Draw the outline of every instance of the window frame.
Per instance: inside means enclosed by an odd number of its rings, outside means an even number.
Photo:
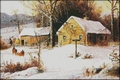
[[[74,27],[74,24],[71,24],[71,29],[75,28]]]
[[[66,40],[66,36],[63,36],[63,42],[67,41]]]
[[[82,35],[79,35],[79,39],[82,40]]]

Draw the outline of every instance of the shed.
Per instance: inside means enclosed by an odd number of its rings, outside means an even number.
[[[21,45],[37,45],[39,40],[41,42],[42,42],[49,38],[50,28],[51,27],[42,27],[40,28],[24,28],[19,35],[19,37],[21,41]]]

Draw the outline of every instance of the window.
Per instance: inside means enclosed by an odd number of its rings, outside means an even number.
[[[105,40],[107,40],[107,36],[105,36]]]
[[[103,40],[103,36],[100,36],[100,40]]]
[[[92,41],[93,39],[92,40],[93,36],[91,35],[92,34],[88,35],[89,40]]]
[[[74,25],[72,23],[71,28],[74,28]]]
[[[89,37],[90,41],[92,41],[92,36],[90,34]]]
[[[92,34],[89,35],[89,40],[92,41],[94,41],[94,35]]]
[[[66,39],[66,36],[63,36],[63,40],[65,43]]]
[[[79,37],[80,41],[82,39],[82,35],[80,35]]]

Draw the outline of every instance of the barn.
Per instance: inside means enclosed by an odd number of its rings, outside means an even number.
[[[72,16],[58,29],[57,33],[58,37],[58,45],[61,46],[68,44],[74,44],[75,42],[74,43],[73,39],[78,39],[79,41],[77,43],[78,44],[90,46],[96,45],[101,46],[107,46],[111,35],[111,32],[99,22],[97,21],[87,20],[74,16]]]
[[[39,40],[41,43],[49,39],[50,27],[42,27],[40,28],[24,28],[21,32],[19,36],[20,40],[21,47],[22,46],[31,46],[38,45]]]

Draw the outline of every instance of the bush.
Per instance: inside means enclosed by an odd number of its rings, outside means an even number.
[[[120,77],[120,66],[116,66],[114,65],[113,67],[109,69],[107,73],[108,75]]]
[[[9,48],[10,46],[11,45],[7,44],[2,40],[0,40],[0,50]]]
[[[6,64],[4,68],[5,69],[0,72],[8,72],[13,73],[17,71],[20,71],[28,69],[26,68],[34,67],[38,67],[39,65],[38,66],[38,61],[36,60],[31,61],[30,63],[26,62],[23,64],[22,64],[19,62],[15,63],[17,64],[11,62],[13,61],[10,61],[9,65],[8,62],[6,62]]]

